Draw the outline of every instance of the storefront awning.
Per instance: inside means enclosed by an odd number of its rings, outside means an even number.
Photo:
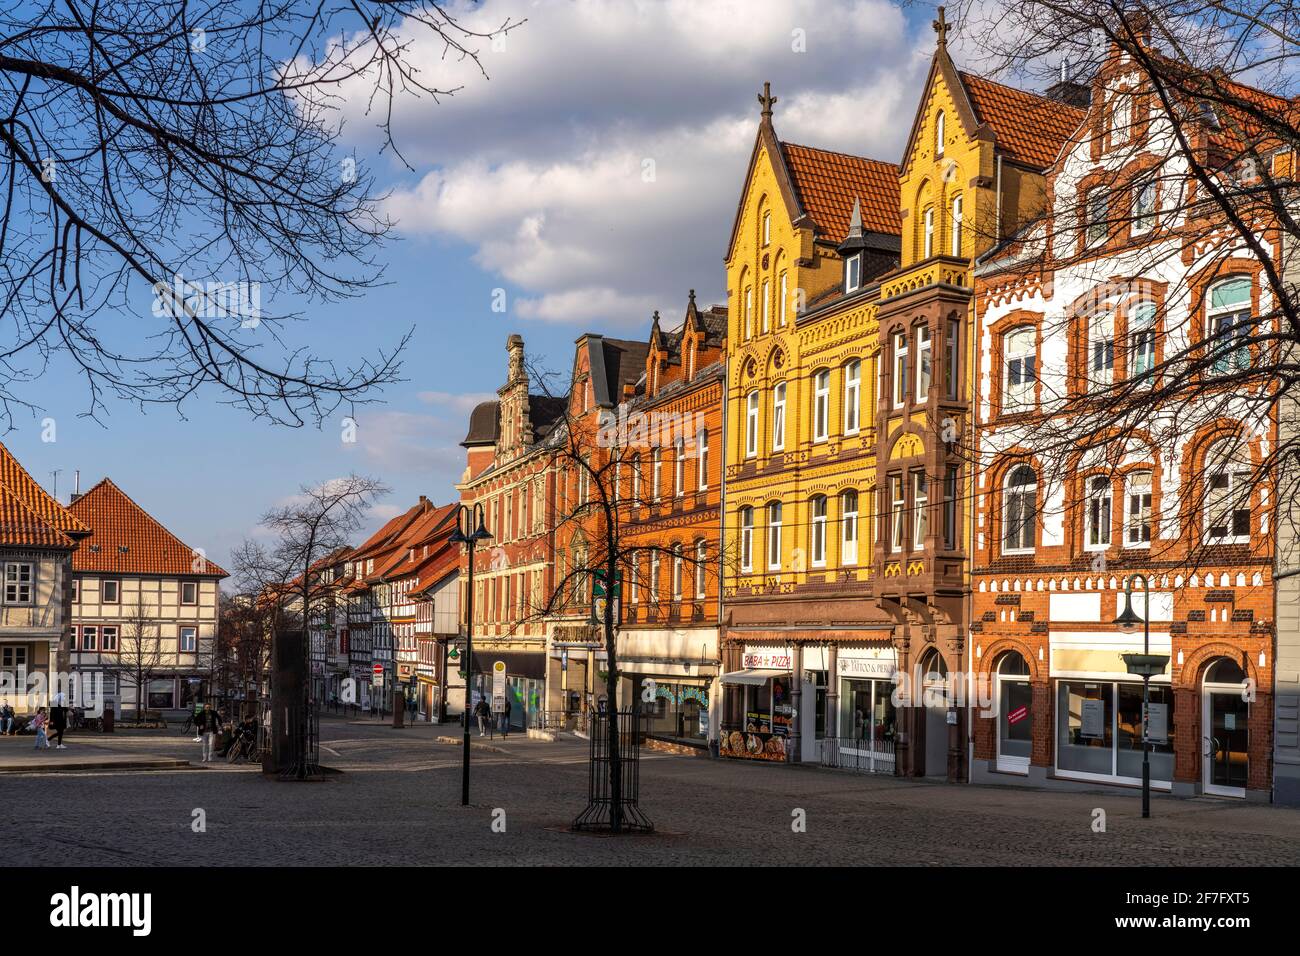
[[[736,671],[724,673],[721,678],[723,684],[761,685],[771,678],[784,676],[787,672],[781,670],[748,668]]]

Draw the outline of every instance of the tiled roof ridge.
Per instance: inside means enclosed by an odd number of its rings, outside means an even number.
[[[839,150],[830,149],[786,140],[779,141],[783,147],[792,147],[822,153],[840,156],[857,161],[868,162],[891,167],[896,170],[900,170],[900,164],[887,160],[881,160],[870,157]]]
[[[0,484],[0,498],[18,511],[20,516],[28,520],[35,526],[30,533],[24,529],[18,537],[13,538],[13,543],[26,543],[50,545],[72,548],[76,545],[73,540],[34,510],[15,492],[5,484]],[[0,540],[8,541],[10,530],[18,531],[8,527],[8,520],[2,520],[0,524]],[[0,504],[0,513],[8,509]]]
[[[76,516],[77,510],[92,510],[96,500],[108,494],[115,494],[146,522],[145,527],[153,526],[167,539],[176,545],[182,554],[188,554],[192,557],[197,553],[194,548],[183,541],[120,487],[109,476],[105,476],[68,506],[68,510]],[[227,577],[228,573],[205,554],[203,558],[206,569],[201,575]],[[93,534],[87,543],[93,543]]]
[[[1032,97],[1041,101],[1046,105],[1062,108],[1079,114],[1080,118],[1087,112],[1086,108],[1077,107],[1037,91],[1026,89],[1003,82],[978,73],[966,70],[957,70],[962,80],[973,79],[989,84],[997,86],[1010,92]]]

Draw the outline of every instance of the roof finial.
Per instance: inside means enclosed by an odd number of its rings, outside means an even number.
[[[946,42],[949,26],[945,16],[945,7],[941,5],[937,8],[938,18],[931,23],[938,37],[938,46],[941,48],[946,48]]]
[[[758,95],[758,100],[762,107],[761,115],[764,120],[770,122],[772,117],[772,108],[777,101],[777,97],[772,96],[770,92],[770,82],[765,81],[763,85],[763,92]]]
[[[863,235],[863,225],[860,206],[860,199],[856,197],[850,220],[848,235],[849,237],[858,238]]]

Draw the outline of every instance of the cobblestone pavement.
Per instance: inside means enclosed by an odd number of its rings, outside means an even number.
[[[548,744],[514,736],[473,753],[472,808],[460,808],[460,748],[434,741],[460,728],[424,726],[399,731],[372,721],[324,720],[321,760],[345,772],[320,783],[283,783],[265,779],[254,769],[218,765],[177,772],[12,775],[2,780],[8,811],[0,824],[7,865],[297,864],[672,864],[1032,865],[1049,864],[1295,865],[1300,862],[1300,812],[1214,799],[1177,800],[1156,795],[1152,819],[1142,822],[1137,796],[1114,790],[1079,793],[949,785],[801,768],[646,754],[642,766],[642,808],[658,826],[656,835],[613,838],[565,832],[586,801],[587,744],[570,738]],[[143,733],[93,739],[96,749],[196,758],[198,746],[187,737]],[[1092,831],[1096,808],[1106,812],[1106,833]],[[207,832],[193,832],[195,810],[203,810]],[[504,811],[505,833],[491,829],[496,809]],[[794,832],[795,810],[803,810],[807,832]]]

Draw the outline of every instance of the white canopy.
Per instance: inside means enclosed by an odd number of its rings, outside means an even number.
[[[723,684],[761,685],[771,678],[784,676],[789,672],[781,670],[748,668],[736,671],[724,673],[721,678]]]

